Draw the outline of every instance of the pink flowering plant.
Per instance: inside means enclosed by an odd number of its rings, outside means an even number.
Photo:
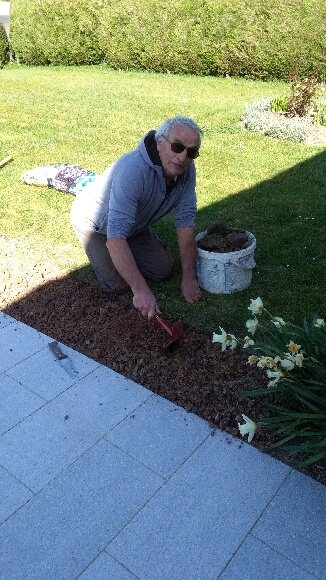
[[[246,323],[247,335],[240,340],[220,327],[221,334],[213,333],[213,342],[221,344],[222,352],[227,348],[233,349],[240,346],[248,351],[248,365],[256,365],[265,371],[268,381],[266,387],[253,391],[244,392],[243,397],[275,394],[275,403],[265,403],[271,416],[256,420],[243,415],[244,423],[238,425],[241,436],[247,435],[250,443],[259,424],[269,425],[274,431],[275,441],[271,447],[283,447],[290,456],[296,456],[304,466],[326,459],[326,325],[324,319],[314,316],[311,322],[305,320],[302,327],[296,326],[270,314],[263,304],[262,299],[258,298],[251,301],[249,308],[251,315]],[[263,337],[261,341],[255,340],[259,330]],[[264,323],[267,316],[269,324]]]

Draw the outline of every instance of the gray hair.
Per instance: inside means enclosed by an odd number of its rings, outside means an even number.
[[[160,136],[168,137],[172,129],[179,124],[183,124],[187,126],[194,131],[197,135],[199,139],[199,146],[201,143],[201,139],[203,135],[203,131],[191,118],[180,116],[176,116],[176,117],[166,120],[162,123],[160,127],[156,131],[155,136],[156,142]]]

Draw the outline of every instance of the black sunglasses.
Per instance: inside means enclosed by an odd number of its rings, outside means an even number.
[[[172,143],[163,135],[162,135],[170,145],[172,151],[177,154],[182,153],[185,149],[187,152],[187,156],[191,159],[195,160],[194,159],[198,158],[199,154],[199,151],[195,148],[187,147],[182,144],[178,142],[172,142]]]

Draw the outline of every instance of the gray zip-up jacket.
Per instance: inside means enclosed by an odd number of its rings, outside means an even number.
[[[126,239],[138,233],[148,226],[154,223],[173,210],[176,228],[195,226],[196,200],[195,186],[196,182],[196,171],[194,162],[190,163],[185,172],[175,180],[173,190],[168,192],[154,137],[155,132],[151,131],[140,142],[137,149],[124,155],[114,162],[103,174],[99,175],[78,194],[72,205],[70,216],[72,224],[82,230],[94,231],[104,234],[109,238],[121,238]]]

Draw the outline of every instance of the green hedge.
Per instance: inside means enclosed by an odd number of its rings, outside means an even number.
[[[9,59],[9,44],[6,31],[1,22],[0,25],[0,68],[2,68]]]
[[[205,75],[236,75],[264,79],[277,78],[287,80],[289,73],[305,75],[315,69],[320,76],[326,71],[326,4],[318,0],[262,0],[176,0],[168,4],[162,0],[42,0],[11,0],[11,37],[14,50],[20,61],[29,64],[95,64],[103,61],[113,68]]]
[[[27,0],[11,0],[10,21],[10,33],[11,41],[16,57],[20,62],[32,65],[60,64],[73,65],[96,64],[103,61],[103,54],[100,49],[98,33],[102,2],[83,0]]]

